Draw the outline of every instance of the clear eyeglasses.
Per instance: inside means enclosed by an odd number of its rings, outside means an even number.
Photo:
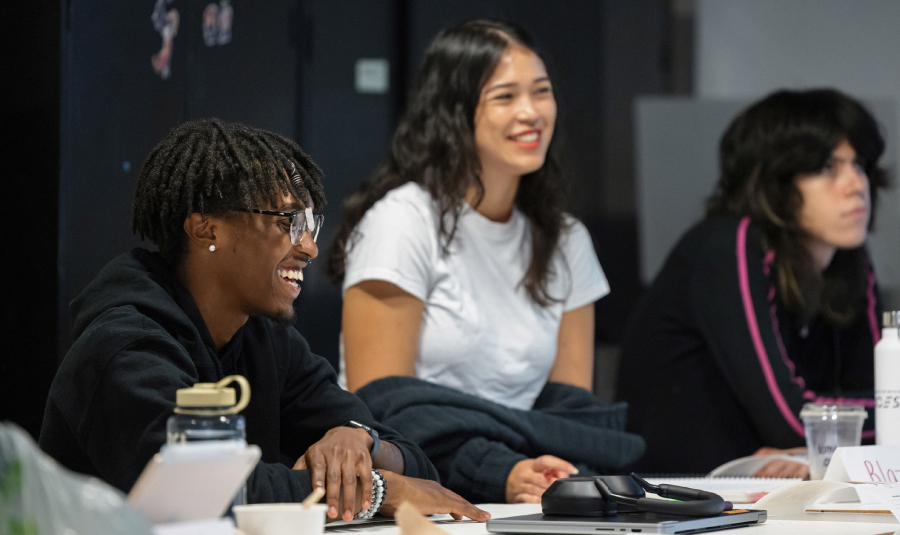
[[[315,243],[324,220],[324,216],[320,214],[313,214],[311,207],[290,212],[266,210],[252,209],[251,212],[267,215],[286,217],[290,218],[290,229],[291,243],[299,246],[304,232],[308,229],[313,240]]]

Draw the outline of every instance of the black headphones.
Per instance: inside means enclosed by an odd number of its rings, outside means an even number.
[[[724,501],[719,495],[710,492],[667,484],[653,485],[633,473],[629,476],[600,476],[557,479],[542,495],[542,511],[546,515],[583,516],[609,516],[621,513],[647,512],[693,516],[715,516],[730,508],[732,503]],[[672,501],[647,498],[646,491],[664,498],[671,498],[683,501]]]

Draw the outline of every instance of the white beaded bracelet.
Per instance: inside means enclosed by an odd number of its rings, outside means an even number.
[[[378,470],[372,469],[372,487],[370,508],[356,514],[356,519],[370,519],[378,512],[383,505],[387,489],[386,481],[383,475]]]

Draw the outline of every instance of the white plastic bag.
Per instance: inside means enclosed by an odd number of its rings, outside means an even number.
[[[44,453],[24,430],[12,423],[0,423],[0,535],[152,535],[150,527],[122,493],[98,479],[77,474],[64,468]]]

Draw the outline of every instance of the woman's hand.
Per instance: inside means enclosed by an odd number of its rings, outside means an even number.
[[[787,449],[781,449],[765,446],[758,449],[753,455],[753,456],[777,454],[794,455],[804,456],[807,455],[807,447],[798,447]]]
[[[769,462],[754,473],[752,477],[763,478],[792,478],[809,479],[809,466],[805,464],[783,459],[777,459]]]
[[[365,430],[346,427],[337,427],[328,431],[321,440],[312,445],[294,465],[295,470],[309,469],[313,488],[324,487],[326,492],[327,516],[333,519],[338,517],[340,510],[343,521],[351,521],[356,511],[357,485],[368,491],[372,484],[372,464],[369,449],[373,440]],[[366,510],[370,505],[370,492],[362,492],[361,508]]]
[[[479,522],[485,522],[490,518],[490,514],[476,507],[455,493],[443,487],[435,481],[407,477],[387,471],[382,472],[385,479],[387,488],[384,502],[379,512],[387,516],[392,516],[401,503],[409,501],[422,515],[439,514],[450,514],[454,519],[459,520],[464,516]]]
[[[508,477],[506,485],[506,503],[540,503],[543,492],[557,479],[567,477],[578,473],[577,469],[571,464],[557,457],[549,455],[545,455],[534,459],[526,459],[515,464]]]
[[[809,465],[784,459],[777,459],[771,461],[755,472],[752,477],[771,478],[792,478],[809,479]],[[787,455],[804,455],[808,452],[806,448],[779,449],[770,447],[762,447],[753,454],[753,456],[782,454]]]

